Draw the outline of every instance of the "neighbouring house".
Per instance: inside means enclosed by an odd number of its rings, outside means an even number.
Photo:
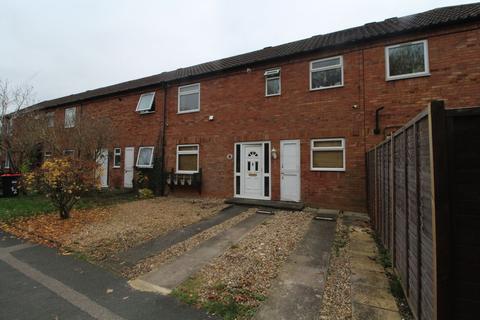
[[[386,20],[230,57],[39,103],[29,108],[47,113],[50,126],[63,126],[67,135],[81,113],[109,118],[115,130],[115,142],[104,150],[102,186],[113,188],[131,188],[135,170],[146,170],[157,165],[163,171],[189,175],[201,171],[202,195],[208,196],[297,201],[317,206],[366,211],[366,175],[365,152],[424,108],[434,99],[445,101],[448,107],[480,106],[480,2],[436,9],[408,16]],[[189,187],[176,187],[173,192],[189,192]],[[74,154],[75,150],[65,149],[65,154]]]

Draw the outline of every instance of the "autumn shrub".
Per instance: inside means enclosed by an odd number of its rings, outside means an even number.
[[[146,199],[154,197],[154,194],[152,190],[147,188],[143,188],[138,191],[139,197],[141,199]]]
[[[69,218],[72,207],[79,201],[81,196],[90,190],[99,188],[98,178],[95,172],[97,165],[95,161],[89,161],[64,157],[47,159],[42,165],[31,172],[24,175],[23,184],[28,191],[38,192],[45,195],[59,212],[61,219]]]

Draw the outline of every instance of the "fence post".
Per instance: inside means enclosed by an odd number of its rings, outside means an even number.
[[[431,182],[433,248],[433,269],[434,275],[433,279],[434,289],[434,319],[439,320],[450,319],[449,296],[450,254],[450,234],[449,229],[450,223],[449,208],[448,181],[447,146],[447,136],[446,115],[443,101],[434,101],[430,102],[429,111],[430,158]]]
[[[396,260],[396,248],[395,237],[396,229],[395,231],[396,226],[395,199],[395,160],[394,151],[395,153],[394,145],[395,137],[392,133],[391,137],[390,152],[390,159],[391,163],[390,172],[390,193],[391,197],[390,201],[391,223],[391,249],[392,267],[395,268]]]

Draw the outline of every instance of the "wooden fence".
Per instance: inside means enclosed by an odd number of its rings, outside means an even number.
[[[373,227],[382,243],[391,253],[394,270],[399,277],[411,309],[417,319],[476,319],[476,307],[480,305],[480,168],[480,108],[444,110],[443,101],[432,101],[429,107],[383,142],[366,154],[367,172],[368,208]]]

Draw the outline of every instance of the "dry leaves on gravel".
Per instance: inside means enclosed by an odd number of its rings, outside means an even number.
[[[233,300],[244,308],[251,310],[255,308],[265,299],[273,279],[277,277],[279,269],[304,235],[312,219],[312,215],[304,212],[277,212],[274,216],[258,226],[236,245],[227,250],[224,254],[213,261],[194,276],[196,287],[181,285],[176,292],[186,291],[182,294],[198,296],[197,304],[201,306],[213,302],[228,304]]]
[[[213,216],[226,206],[220,199],[198,199],[172,198],[159,198],[130,202],[108,208],[113,213],[109,218],[101,222],[87,225],[78,232],[74,233],[65,245],[73,250],[82,252],[96,260],[101,260],[109,256],[157,237],[170,231],[182,228],[196,222]]]
[[[220,224],[214,226],[186,240],[176,244],[161,252],[160,254],[153,256],[141,261],[131,269],[123,269],[122,274],[127,278],[134,278],[150,271],[154,268],[175,258],[194,248],[203,242],[230,228],[236,224],[254,214],[257,209],[250,209],[240,214],[227,220]]]

